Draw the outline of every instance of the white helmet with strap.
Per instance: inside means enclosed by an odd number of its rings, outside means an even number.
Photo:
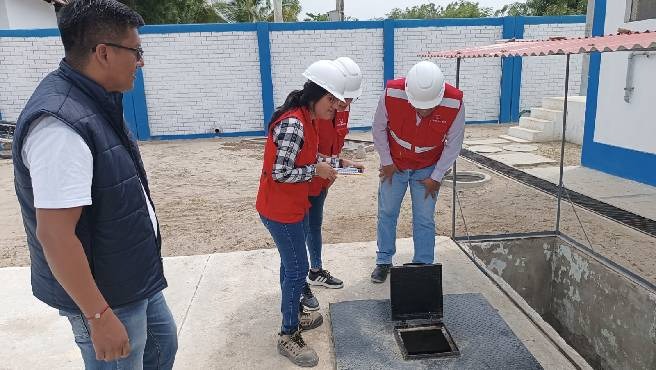
[[[407,74],[405,82],[405,90],[409,101],[412,106],[418,109],[430,109],[439,105],[443,98],[445,89],[445,78],[443,73],[437,65],[428,61],[423,61],[414,65]]]
[[[338,99],[343,102],[345,101],[344,94],[346,82],[346,76],[342,70],[334,61],[328,60],[320,60],[311,64],[303,73],[304,77],[322,87]]]
[[[358,65],[351,58],[347,57],[341,57],[334,60],[346,75],[346,86],[344,94],[344,97],[354,99],[358,98],[362,93],[362,76],[361,71]]]

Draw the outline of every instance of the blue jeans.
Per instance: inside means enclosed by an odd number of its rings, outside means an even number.
[[[306,239],[306,243],[310,258],[310,264],[311,268],[316,269],[322,268],[322,260],[321,256],[322,250],[322,232],[321,232],[323,216],[323,209],[328,190],[326,189],[316,196],[310,196],[309,199],[311,207],[305,219],[307,232]]]
[[[414,252],[413,263],[433,263],[434,259],[435,235],[435,222],[434,218],[436,201],[430,195],[425,199],[425,187],[419,182],[431,176],[434,166],[418,170],[405,170],[394,174],[391,185],[387,179],[379,184],[378,200],[377,251],[377,264],[392,264],[392,259],[396,251],[396,232],[398,218],[402,201],[409,184],[412,203],[413,233]]]
[[[80,349],[86,370],[151,369],[172,369],[178,345],[176,325],[162,293],[158,292],[150,298],[112,309],[114,313],[123,324],[128,334],[131,350],[130,355],[126,358],[108,362],[96,360],[96,355],[90,335],[88,323],[79,313],[60,311],[60,315],[66,316],[71,324],[76,343]]]
[[[260,215],[261,220],[270,233],[276,245],[280,255],[281,260],[280,275],[280,281],[282,293],[281,306],[282,319],[281,332],[285,334],[291,334],[297,330],[299,323],[299,310],[301,293],[306,281],[309,267],[305,239],[306,233],[305,220],[294,223],[287,224],[274,221]]]

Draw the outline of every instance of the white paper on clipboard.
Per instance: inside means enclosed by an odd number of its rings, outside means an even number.
[[[361,175],[362,173],[359,168],[353,167],[338,167],[340,168],[336,168],[337,173],[341,175]]]

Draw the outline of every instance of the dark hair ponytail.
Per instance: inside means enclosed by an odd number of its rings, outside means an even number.
[[[312,81],[308,80],[304,85],[302,90],[294,90],[288,95],[285,101],[274,113],[268,125],[269,126],[275,122],[281,115],[290,110],[295,108],[304,107],[308,109],[312,108],[314,104],[329,92],[322,87]]]

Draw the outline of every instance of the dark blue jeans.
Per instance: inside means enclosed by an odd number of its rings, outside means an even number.
[[[316,269],[322,268],[322,260],[321,256],[322,250],[322,231],[323,209],[328,190],[324,189],[318,196],[310,196],[309,199],[311,207],[305,219],[307,232],[306,239],[306,243],[310,258],[310,264],[311,268]]]
[[[282,293],[281,306],[281,312],[283,317],[281,329],[282,333],[286,334],[290,334],[296,331],[299,324],[299,310],[301,293],[306,281],[309,267],[305,241],[306,230],[304,220],[296,223],[287,224],[274,221],[260,215],[261,220],[270,233],[276,245],[280,255],[281,260],[280,275],[280,281]]]

